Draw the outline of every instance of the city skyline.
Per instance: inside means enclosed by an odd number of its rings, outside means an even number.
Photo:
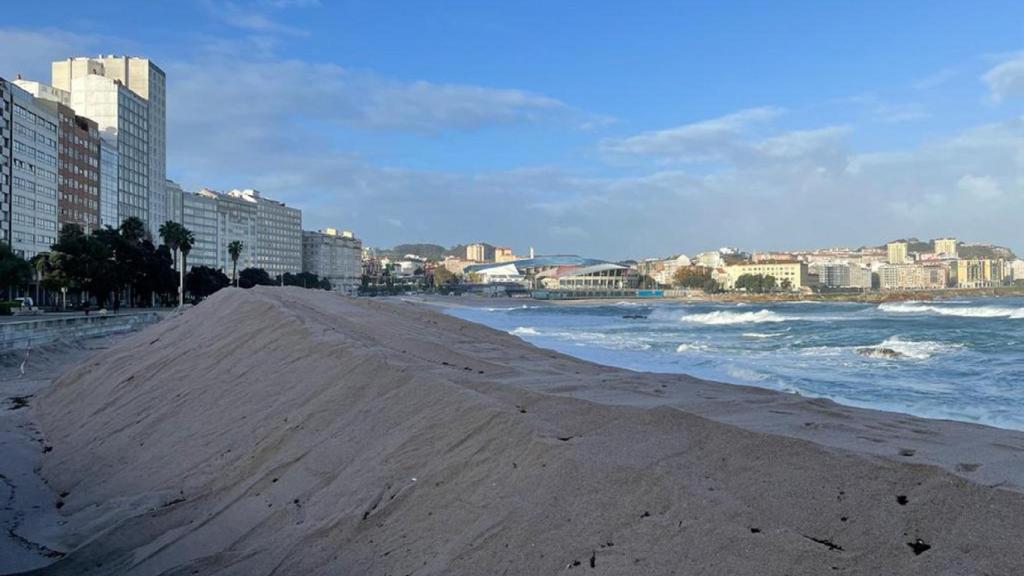
[[[144,6],[90,17],[88,6],[65,2],[60,26],[25,7],[14,6],[0,31],[0,45],[19,47],[0,54],[0,75],[47,81],[49,62],[71,56],[122,53],[150,58],[168,72],[168,175],[189,190],[245,185],[303,210],[309,230],[343,224],[376,247],[424,241],[452,245],[474,238],[496,238],[520,251],[532,245],[544,252],[594,254],[614,260],[733,244],[777,251],[828,245],[858,246],[909,235],[928,238],[950,235],[1019,248],[1014,211],[1024,200],[1019,174],[1024,163],[1024,63],[1019,37],[1022,9],[1014,4],[986,3],[990,10],[958,10],[956,6],[820,7],[814,13],[782,6],[773,14],[724,7],[636,5],[620,18],[593,6],[582,12],[530,3],[512,8],[456,6],[436,15],[419,6],[384,16],[368,4],[336,5],[312,1],[206,2],[173,6]],[[757,40],[783,24],[794,29],[794,39]],[[158,30],[188,21],[173,34]]]

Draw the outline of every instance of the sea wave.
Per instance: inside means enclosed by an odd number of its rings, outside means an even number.
[[[677,346],[676,351],[678,353],[686,352],[691,351],[704,351],[708,350],[708,345],[701,343],[682,343]]]
[[[684,322],[712,325],[727,325],[749,323],[763,323],[768,322],[777,323],[800,319],[798,318],[781,315],[773,311],[763,309],[758,311],[744,312],[733,312],[720,310],[706,313],[684,315],[679,319]]]
[[[936,355],[948,353],[964,347],[960,344],[954,344],[932,341],[922,341],[904,340],[897,336],[893,336],[876,345],[856,349],[863,355],[871,357],[896,358],[907,358],[917,360],[924,360]]]
[[[761,339],[772,338],[782,336],[784,332],[769,333],[753,332],[746,332],[741,335],[747,338]]]
[[[531,335],[540,335],[539,331],[532,327],[517,327],[509,332],[510,334],[518,336]]]
[[[990,318],[1024,319],[1024,307],[1014,308],[1002,306],[953,306],[933,304],[926,304],[918,302],[904,302],[900,303],[883,303],[878,306],[878,310],[890,313],[905,314],[926,314],[931,313],[946,316]]]

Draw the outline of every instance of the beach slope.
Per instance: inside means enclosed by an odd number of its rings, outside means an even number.
[[[41,472],[61,498],[67,556],[38,574],[238,575],[719,574],[1020,574],[1024,568],[1024,499],[1015,476],[1024,446],[1019,433],[942,422],[922,441],[901,416],[845,408],[832,419],[888,423],[887,438],[936,444],[962,430],[1004,450],[991,465],[1007,479],[981,483],[970,474],[990,463],[974,458],[967,469],[856,448],[833,432],[819,443],[811,426],[799,434],[770,433],[754,415],[785,404],[784,423],[832,408],[831,404],[669,375],[640,374],[590,364],[528,345],[514,337],[405,302],[349,299],[325,292],[282,287],[247,290],[225,289],[193,309],[125,339],[62,376],[34,405],[48,446]],[[674,389],[684,398],[698,390],[703,401],[670,401]]]

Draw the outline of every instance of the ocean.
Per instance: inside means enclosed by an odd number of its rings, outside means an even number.
[[[832,302],[728,303],[686,303],[669,301],[556,304],[496,299],[493,307],[450,307],[449,314],[514,334],[531,343],[597,363],[641,371],[688,374],[707,379],[767,388],[814,397],[828,398],[842,404],[1024,430],[1024,298],[979,298],[975,299],[872,304]]]

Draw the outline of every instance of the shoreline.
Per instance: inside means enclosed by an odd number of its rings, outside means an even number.
[[[864,441],[856,449],[879,456],[895,456],[918,455],[922,448],[916,442],[906,441],[894,452],[884,445],[888,442],[870,431],[891,427],[888,420],[933,423],[939,428],[963,426],[1008,433],[1024,442],[1024,430],[962,420],[921,416],[899,411],[840,403],[827,397],[807,395],[741,383],[706,379],[683,372],[645,372],[597,362],[554,349],[536,345],[519,336],[472,321],[459,319],[512,337],[526,345],[572,358],[577,361],[614,370],[620,370],[640,376],[677,377],[706,385],[736,388],[747,392],[756,391],[791,399],[793,403],[813,405],[813,414],[837,416],[824,423],[809,424],[796,417],[768,425],[749,415],[732,414],[727,406],[717,407],[702,403],[701,414],[725,423],[739,425],[755,431],[779,434],[849,449],[849,433],[856,432],[857,438]],[[952,473],[976,480],[980,477],[972,474],[982,467],[970,462],[951,462],[952,452],[925,450],[924,454],[933,454],[937,458],[927,463],[940,466]],[[402,298],[406,303],[444,309],[461,307],[482,308],[494,307],[494,298],[475,298],[470,303],[452,304],[443,297],[414,299]],[[988,479],[992,482],[1024,493],[1024,455],[1019,461],[1019,469],[1009,481],[996,475]],[[863,428],[841,425],[842,421],[864,419]],[[820,434],[821,427],[846,431],[838,436]],[[545,301],[541,306],[557,306],[581,301]],[[932,434],[910,426],[919,434]],[[660,394],[661,399],[671,400],[666,394]],[[693,402],[692,396],[685,398],[685,402]],[[780,404],[789,405],[783,399]]]
[[[62,516],[98,537],[69,544],[70,553],[44,573],[77,574],[101,561],[110,574],[235,572],[249,574],[419,573],[453,575],[491,573],[552,574],[588,564],[606,573],[668,575],[674,570],[708,573],[816,574],[840,570],[855,574],[937,574],[955,565],[972,572],[1009,573],[1024,561],[1017,537],[1024,526],[1024,433],[855,408],[770,391],[676,375],[643,373],[602,366],[528,344],[517,337],[413,303],[362,299],[277,287],[244,291],[228,288],[195,308],[127,338],[66,374],[38,399],[37,411],[53,450],[43,457],[42,473],[56,490],[69,491]]]

